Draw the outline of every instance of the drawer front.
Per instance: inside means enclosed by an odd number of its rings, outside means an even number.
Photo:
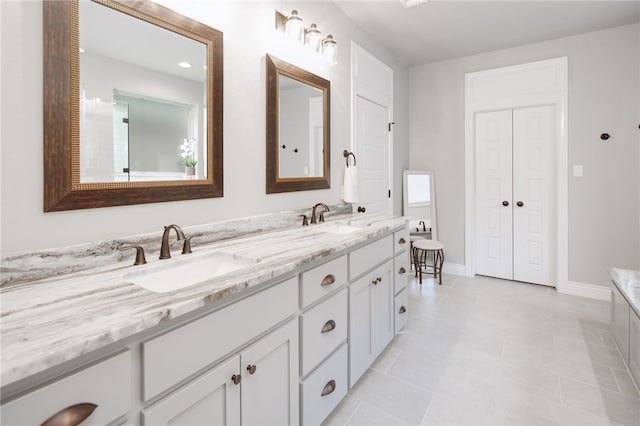
[[[301,384],[302,404],[301,425],[319,425],[331,412],[343,398],[347,392],[347,367],[348,363],[347,350],[347,345],[345,344],[328,359],[311,375]]]
[[[407,287],[409,277],[411,272],[410,265],[409,257],[407,252],[404,252],[394,258],[394,294],[398,294],[398,293]]]
[[[395,307],[395,332],[396,334],[406,329],[407,322],[408,318],[408,290],[404,288],[395,298],[394,309]]]
[[[301,285],[300,289],[301,297],[301,304],[303,308],[318,300],[324,296],[329,294],[347,282],[347,254],[341,257],[318,266],[308,271],[301,274]]]
[[[143,395],[145,402],[207,366],[296,313],[298,309],[298,278],[294,277],[288,280],[213,313],[177,329],[143,343]],[[260,312],[259,321],[256,317],[256,312]]]
[[[2,425],[39,425],[64,409],[83,403],[89,403],[98,405],[81,425],[102,425],[107,424],[129,412],[131,397],[131,354],[127,351],[41,388],[24,396],[2,405]]]
[[[347,291],[345,287],[342,291],[305,313],[301,317],[301,335],[302,339],[301,352],[301,372],[304,377],[342,343],[347,339]]]
[[[640,386],[640,318],[633,312],[631,312],[630,327],[629,357],[629,368],[636,381],[636,385]]]
[[[393,235],[390,235],[368,245],[356,250],[349,254],[350,279],[353,279],[372,269],[393,255]]]
[[[630,307],[615,285],[612,285],[611,318],[614,338],[625,361],[628,363],[629,359],[629,319]]]
[[[394,233],[394,253],[398,253],[402,251],[408,250],[410,243],[409,234],[409,230],[410,229],[406,228],[401,230]]]

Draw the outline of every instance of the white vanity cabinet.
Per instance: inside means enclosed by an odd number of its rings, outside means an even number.
[[[630,307],[628,303],[614,284],[611,287],[612,292],[611,307],[611,318],[613,334],[614,338],[623,357],[625,362],[629,363],[629,331]]]
[[[47,385],[2,405],[0,424],[9,426],[40,425],[50,419],[52,425],[65,424],[72,425],[79,424],[68,422],[72,418],[78,418],[84,426],[108,424],[127,414],[130,408],[131,398],[131,353],[126,351]],[[61,423],[61,418],[65,419],[68,423]],[[58,413],[57,420],[52,419]]]
[[[395,275],[394,278],[394,296],[395,326],[395,332],[398,333],[402,331],[406,328],[408,317],[408,294],[407,285],[410,272],[409,243],[409,231],[406,229],[394,233],[394,264],[393,266]]]
[[[631,311],[630,316],[629,348],[629,360],[628,362],[629,368],[636,381],[636,383],[640,385],[640,317],[633,311]]]

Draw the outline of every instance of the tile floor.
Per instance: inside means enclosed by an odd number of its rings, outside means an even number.
[[[640,394],[617,350],[609,329],[609,303],[560,294],[546,287],[482,277],[471,278],[445,275],[441,287],[428,278],[421,287],[415,279],[409,282],[409,320],[407,332],[397,336],[323,424],[330,425],[624,425],[640,426]]]

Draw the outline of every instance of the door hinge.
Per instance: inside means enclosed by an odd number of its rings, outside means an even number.
[[[127,118],[122,118],[122,122],[126,124],[130,123],[129,122],[129,119]]]
[[[388,124],[388,131],[391,132],[392,128],[391,130],[391,126],[396,124],[395,122],[391,122],[389,123]]]
[[[389,188],[388,193],[388,198],[391,198],[391,191]]]

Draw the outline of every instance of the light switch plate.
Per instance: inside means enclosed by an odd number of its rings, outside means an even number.
[[[581,165],[574,165],[573,168],[573,173],[574,177],[583,177],[583,166]]]

